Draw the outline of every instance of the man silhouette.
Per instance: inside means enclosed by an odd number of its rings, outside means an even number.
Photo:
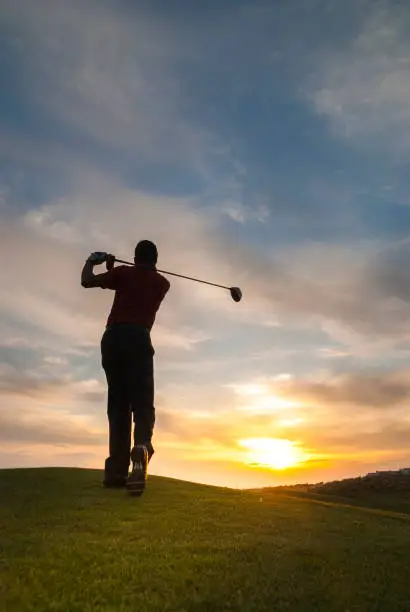
[[[141,495],[145,488],[148,463],[154,452],[152,437],[155,422],[153,348],[150,334],[159,308],[170,287],[169,281],[156,271],[158,255],[156,245],[150,241],[142,240],[135,247],[134,266],[111,267],[107,272],[95,275],[93,271],[94,266],[109,261],[114,264],[114,256],[98,252],[91,254],[84,265],[81,276],[81,283],[84,288],[98,287],[115,291],[113,303],[101,341],[102,366],[106,375],[108,389],[109,455],[105,462],[104,487],[126,487],[132,494]],[[132,416],[134,421],[134,443],[131,450]],[[128,474],[131,459],[132,471]]]

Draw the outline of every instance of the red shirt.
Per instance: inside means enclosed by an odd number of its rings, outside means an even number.
[[[147,268],[123,265],[113,268],[104,274],[102,288],[115,290],[115,295],[111,311],[107,321],[107,326],[117,323],[136,323],[144,326],[151,330],[155,321],[156,314],[164,298],[170,287],[169,281],[156,271],[155,267]]]

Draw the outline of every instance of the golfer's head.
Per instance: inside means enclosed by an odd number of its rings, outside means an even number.
[[[149,265],[156,265],[158,258],[158,253],[156,245],[152,242],[148,240],[141,240],[135,248],[135,253],[134,260],[136,264]]]

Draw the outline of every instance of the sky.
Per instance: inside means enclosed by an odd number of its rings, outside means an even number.
[[[0,8],[0,395],[0,468],[55,465],[102,468],[107,451],[106,383],[100,360],[100,340],[114,295],[108,290],[81,288],[80,272],[89,253],[98,249],[129,260],[139,239],[155,240],[159,250],[159,268],[243,288],[243,301],[234,304],[226,291],[174,278],[151,335],[155,347],[156,425],[151,473],[230,487],[252,487],[331,480],[410,465],[410,173],[410,8],[406,2],[368,0],[220,1],[207,3],[109,0],[2,0]]]

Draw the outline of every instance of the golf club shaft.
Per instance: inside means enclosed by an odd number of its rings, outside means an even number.
[[[162,270],[157,269],[157,271],[161,273],[178,277],[209,285],[221,288],[228,290],[230,290],[230,287],[218,284],[213,283],[192,277],[187,276]],[[115,258],[114,262],[122,263],[128,265],[135,265],[134,263]]]

